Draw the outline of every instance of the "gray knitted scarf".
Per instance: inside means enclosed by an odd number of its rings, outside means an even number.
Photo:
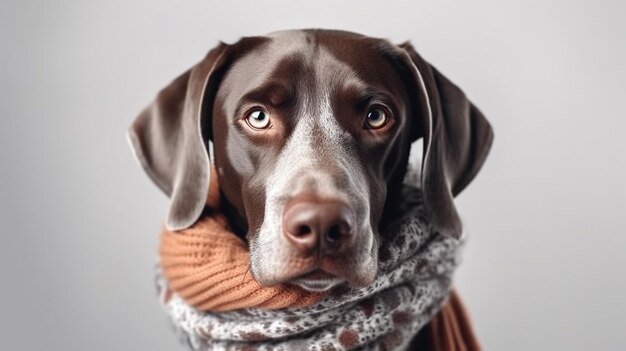
[[[428,222],[421,193],[418,189],[406,186],[400,206],[402,215],[381,231],[381,246],[379,250],[379,269],[374,283],[364,288],[339,287],[328,296],[311,306],[276,310],[248,309],[217,313],[200,311],[185,303],[183,299],[175,294],[166,297],[167,283],[159,271],[157,275],[157,285],[162,304],[184,344],[191,350],[315,350],[320,351],[343,350],[404,350],[412,338],[438,311],[449,293],[452,275],[459,261],[459,252],[464,240],[456,240],[437,233]]]

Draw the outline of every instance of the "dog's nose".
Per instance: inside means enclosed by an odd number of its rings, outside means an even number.
[[[283,218],[283,234],[295,249],[305,254],[311,254],[319,250],[325,255],[333,255],[343,252],[353,245],[355,239],[354,226],[354,214],[350,207],[340,201],[314,201],[303,198],[295,198],[288,202],[285,208]]]

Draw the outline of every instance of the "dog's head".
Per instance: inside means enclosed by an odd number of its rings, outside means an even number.
[[[224,211],[249,243],[252,273],[262,285],[290,282],[309,290],[325,290],[343,282],[364,286],[372,281],[377,271],[378,228],[394,211],[394,202],[405,174],[411,143],[422,137],[424,141],[421,186],[432,223],[444,235],[459,236],[463,228],[452,199],[475,177],[487,154],[493,137],[490,125],[462,91],[421,58],[409,44],[395,45],[387,41],[347,32],[319,30],[301,30],[274,33],[266,36],[244,38],[232,45],[220,43],[199,63],[160,92],[155,102],[144,111],[133,124],[129,136],[138,158],[155,183],[172,198],[166,225],[175,230],[189,227],[197,220],[206,204],[211,174],[208,144],[212,140]]]

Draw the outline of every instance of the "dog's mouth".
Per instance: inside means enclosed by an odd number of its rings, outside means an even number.
[[[324,292],[328,291],[337,286],[347,281],[332,274],[327,272],[320,269],[316,269],[305,274],[299,276],[289,281],[289,283],[300,287],[305,290],[313,292]]]

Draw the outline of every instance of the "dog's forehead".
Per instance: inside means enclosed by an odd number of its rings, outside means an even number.
[[[378,48],[385,45],[384,41],[347,32],[307,30],[296,30],[294,31],[283,31],[271,33],[264,37],[263,44],[255,47],[236,59],[224,78],[220,89],[221,95],[227,99],[227,105],[232,105],[248,92],[270,82],[290,81],[292,83],[308,79],[320,81],[329,91],[341,87],[346,87],[366,89],[373,86],[395,93],[398,86],[398,78],[394,76],[394,68]],[[227,114],[231,115],[234,111],[227,106]]]

